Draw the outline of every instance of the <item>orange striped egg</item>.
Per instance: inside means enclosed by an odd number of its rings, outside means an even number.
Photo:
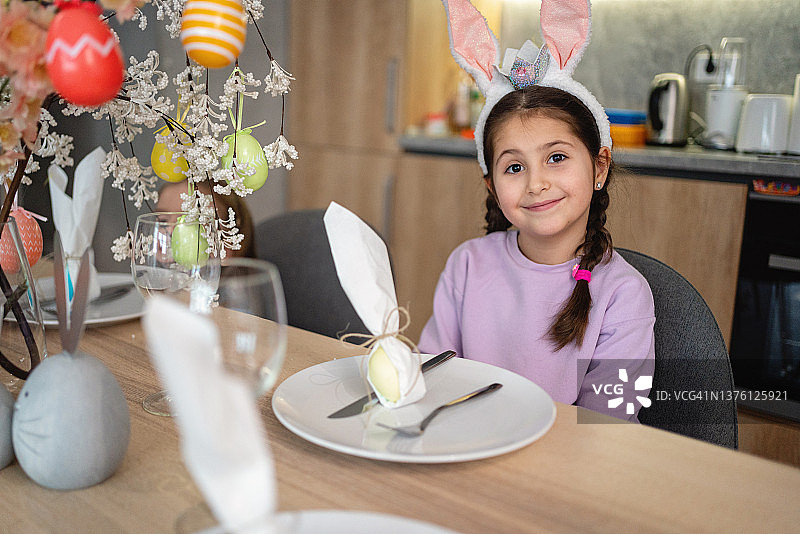
[[[229,65],[240,53],[244,46],[246,31],[243,7],[240,0],[187,0],[182,14],[181,37],[182,44],[189,57],[201,65],[210,68],[220,68]]]

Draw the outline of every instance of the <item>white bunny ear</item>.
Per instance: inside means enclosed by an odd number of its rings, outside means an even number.
[[[488,91],[494,75],[494,66],[499,64],[500,59],[499,42],[490,29],[486,20],[476,8],[467,0],[442,0],[447,14],[451,53],[457,62],[476,82],[480,91],[485,95]]]
[[[552,55],[564,73],[571,76],[590,40],[591,14],[589,0],[542,0],[540,15],[540,20],[542,35]]]

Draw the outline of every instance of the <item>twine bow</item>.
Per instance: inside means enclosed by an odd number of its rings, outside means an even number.
[[[420,364],[420,354],[417,346],[412,340],[403,334],[410,324],[410,314],[405,307],[399,306],[391,310],[386,316],[381,334],[374,335],[370,335],[359,333],[351,333],[345,334],[339,339],[343,342],[353,338],[360,338],[364,342],[356,344],[370,350],[383,339],[390,338],[395,338],[408,346],[417,359],[417,363]],[[368,363],[368,358],[363,358],[360,371],[368,394],[371,388],[366,378],[367,374],[365,367]],[[389,332],[389,324],[392,317],[396,312],[400,317],[398,329]],[[408,391],[402,393],[402,397],[406,395],[414,388],[421,374],[418,372]]]

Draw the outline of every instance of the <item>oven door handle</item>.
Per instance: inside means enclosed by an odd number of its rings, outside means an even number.
[[[781,270],[796,272],[800,272],[800,258],[775,254],[770,254],[768,258],[768,266],[771,268]]]

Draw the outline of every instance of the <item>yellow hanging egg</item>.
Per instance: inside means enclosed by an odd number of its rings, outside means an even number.
[[[187,0],[183,11],[180,38],[187,55],[201,65],[208,68],[220,68],[229,65],[241,52],[245,44],[246,26],[241,0]]]
[[[156,136],[156,141],[151,152],[151,166],[155,175],[168,182],[179,182],[187,178],[188,164],[184,157],[179,157],[173,160],[173,153],[165,142],[160,141],[159,137],[170,135],[170,129],[164,128]]]

